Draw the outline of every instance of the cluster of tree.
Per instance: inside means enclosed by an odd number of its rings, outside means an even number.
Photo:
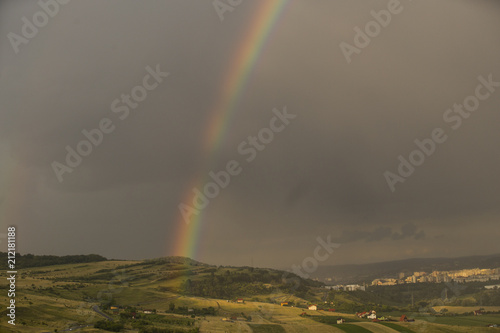
[[[137,319],[132,322],[132,328],[141,330],[142,329],[146,328],[151,325],[152,325],[152,323],[146,320],[142,319]]]
[[[415,305],[418,301],[442,298],[451,298],[455,296],[468,294],[476,292],[478,290],[475,286],[467,284],[435,283],[417,283],[415,284],[406,284],[390,286],[373,286],[368,289],[368,291],[380,299],[380,303],[387,302],[387,301],[401,306],[405,306],[412,303],[412,298]]]
[[[196,323],[194,319],[179,317],[159,315],[153,314],[146,314],[144,315],[137,315],[136,318],[142,318],[143,320],[155,323],[160,323],[172,325],[183,326],[192,326]],[[183,314],[188,311],[183,311],[181,306],[181,310],[178,311],[177,314]],[[207,309],[202,309],[201,313],[202,312]],[[214,313],[213,311],[210,313]],[[209,312],[211,311],[206,311]]]
[[[357,296],[360,293],[371,294],[378,299],[377,303],[393,305],[406,306],[413,303],[415,307],[418,303],[440,300],[449,305],[460,306],[478,306],[482,305],[495,306],[500,306],[500,291],[496,290],[484,290],[484,286],[492,282],[473,282],[469,283],[423,283],[388,286],[373,286],[368,289],[369,293],[359,292],[352,293]]]
[[[377,311],[372,304],[366,304],[351,302],[342,302],[342,303],[335,307],[337,311],[345,313],[352,313],[361,312],[374,309],[373,310]]]
[[[197,329],[192,329],[195,324],[195,320],[190,318],[186,318],[170,316],[160,315],[156,314],[156,310],[152,310],[154,314],[145,314],[141,313],[134,307],[127,307],[120,315],[120,320],[124,323],[129,323],[132,327],[140,332],[180,332],[184,333],[189,332],[198,332]],[[155,327],[155,324],[161,324],[172,325],[173,327],[167,329]],[[187,330],[182,328],[182,326],[192,327]],[[184,308],[179,308],[183,311],[178,312],[184,312]]]
[[[482,290],[479,292],[473,295],[474,300],[475,298],[476,304],[474,305],[487,306],[500,306],[500,290],[498,289],[494,289],[490,290]]]
[[[380,298],[380,297],[369,292],[361,291],[348,292],[342,291],[332,291],[327,294],[327,302],[334,304],[329,306],[329,308],[334,308],[340,312],[346,312],[350,313],[355,312],[361,312],[369,310],[374,310],[378,312],[390,312],[397,309],[392,303]]]
[[[445,308],[444,308],[439,311],[439,315],[443,316],[452,317],[462,316],[466,315],[473,316],[474,314],[474,312],[473,311],[461,313],[449,312],[449,310]],[[478,308],[482,313],[483,314],[487,315],[491,314],[495,315],[500,314],[500,311],[485,311],[485,309],[483,308]]]
[[[112,321],[100,320],[102,321],[99,321],[94,324],[94,328],[97,328],[109,331],[115,332],[119,332],[124,329],[124,324],[120,322],[116,322]]]
[[[373,304],[382,306],[383,305],[393,307],[406,303],[395,302],[388,299],[382,294],[376,294],[359,290],[358,291],[348,292],[343,292],[346,298],[354,300],[366,304]]]
[[[190,266],[209,266],[207,265],[192,259],[186,257],[176,256],[170,256],[168,257],[163,257],[154,259],[146,260],[145,263],[155,265],[163,265],[167,264],[180,265],[185,267]]]
[[[458,298],[453,300],[452,305],[463,306],[500,306],[500,290],[496,289],[497,290],[483,290],[475,294],[471,297],[463,298]]]
[[[180,306],[176,307],[175,303],[169,303],[169,309],[165,311],[168,313],[172,313],[184,315],[204,316],[209,315],[214,316],[218,313],[214,307],[202,308],[190,308],[182,306]],[[194,322],[194,321],[190,323],[191,324],[195,323]],[[182,319],[185,320],[187,319]]]
[[[195,320],[189,318],[185,318],[160,316],[158,315],[153,321],[171,325],[186,326],[194,326],[195,322]]]
[[[57,278],[51,279],[55,282],[85,282],[87,283],[99,281],[103,281],[107,282],[114,279],[116,280],[116,274],[109,272],[108,273],[104,273],[88,275],[77,276],[73,276]]]
[[[99,255],[94,254],[86,255],[69,255],[65,256],[43,255],[36,255],[30,254],[22,255],[16,252],[16,267],[21,268],[38,267],[56,265],[66,264],[87,263],[93,262],[106,261],[107,259]],[[4,252],[0,252],[0,269],[6,269],[8,253]]]
[[[232,283],[229,284],[221,283],[209,280],[199,280],[193,281],[189,278],[182,286],[182,290],[186,295],[190,295],[213,298],[219,298],[230,299],[235,297],[247,295],[264,294],[270,293],[272,291],[261,284],[254,284]]]
[[[366,311],[367,309],[374,310],[378,312],[391,312],[396,310],[433,312],[432,307],[441,305],[458,306],[500,306],[500,290],[484,290],[484,283],[467,283],[463,284],[449,283],[418,283],[420,284],[388,286],[374,286],[365,291],[343,292],[345,291],[330,291],[326,300],[334,304],[330,306],[341,312],[353,312]]]
[[[323,285],[315,281],[302,279],[296,275],[288,274],[287,279],[283,279],[283,273],[278,271],[271,271],[262,269],[239,270],[241,271],[224,270],[216,275],[213,271],[209,274],[196,279],[188,279],[182,284],[181,289],[185,294],[205,297],[229,299],[237,297],[271,294],[278,289],[282,292],[293,294],[298,297],[304,298],[311,287],[317,287]]]

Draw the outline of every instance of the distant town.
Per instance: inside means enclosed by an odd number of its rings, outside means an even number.
[[[483,269],[476,268],[472,269],[468,269],[448,271],[433,271],[432,273],[422,272],[416,272],[410,273],[400,272],[398,278],[380,278],[374,279],[371,283],[372,286],[385,286],[402,284],[421,283],[431,283],[454,282],[458,283],[479,282],[484,282],[500,280],[500,268],[488,269]],[[356,284],[350,284],[346,285],[342,285],[326,286],[326,288],[333,290],[353,291],[366,289],[366,284],[362,285]],[[496,286],[500,288],[500,284],[486,287],[494,288]],[[332,281],[333,280],[327,277],[326,282]]]

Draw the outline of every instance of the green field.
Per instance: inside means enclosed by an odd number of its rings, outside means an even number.
[[[416,333],[414,331],[399,325],[392,323],[383,322],[379,322],[380,324],[393,329],[398,332],[407,333]]]
[[[442,324],[446,325],[467,326],[472,326],[476,327],[480,326],[484,327],[488,324],[496,324],[500,325],[500,315],[482,315],[478,316],[453,316],[431,317],[416,317],[416,319],[424,320],[431,323]]]
[[[340,329],[348,333],[372,333],[372,332],[360,326],[349,324],[338,324],[340,325],[335,325],[335,327]]]
[[[284,333],[286,332],[284,328],[282,326],[273,324],[248,324],[248,326],[252,329],[254,333]]]
[[[314,320],[321,323],[333,325],[337,325],[337,319],[340,317],[338,316],[311,316],[310,319]],[[346,318],[342,317],[345,321],[347,323],[354,322],[358,322],[361,320],[350,318]]]

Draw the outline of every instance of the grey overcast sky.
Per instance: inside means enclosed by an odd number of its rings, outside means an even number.
[[[172,255],[179,239],[179,208],[194,178],[225,169],[227,162],[236,159],[242,170],[204,209],[195,259],[212,264],[287,267],[313,255],[319,236],[342,244],[323,264],[363,263],[415,257],[436,257],[499,253],[500,169],[500,78],[500,4],[493,0],[400,1],[322,0],[245,0],[219,16],[212,1],[189,1],[75,0],[63,5],[46,22],[37,1],[0,1],[0,202],[1,234],[10,224],[18,226],[18,252],[57,255],[98,253],[109,258],[138,259]],[[247,32],[263,23],[258,19],[270,1],[284,5],[260,53],[254,45],[242,56],[255,52],[259,55],[232,110],[216,153],[206,153],[207,135],[214,107],[228,87],[225,81],[245,44]],[[66,164],[66,145],[75,149],[85,137],[81,131],[96,129],[103,118],[109,118],[114,128],[71,173],[64,172],[60,183],[52,165],[54,161]],[[123,94],[130,94],[156,66],[169,73],[125,119],[125,111],[113,112],[110,105]],[[282,113],[284,108],[294,117],[249,163],[237,147],[259,133],[267,140],[274,107]],[[431,156],[411,152],[418,148],[414,141],[429,139],[438,128],[442,128]],[[417,165],[411,175],[398,173],[399,155],[408,160],[411,155]],[[396,12],[381,26],[372,15],[389,8]],[[371,28],[369,42],[356,34]],[[472,111],[452,109],[465,101]],[[36,33],[28,27],[35,18],[40,26]],[[394,192],[383,174],[390,171]],[[341,46],[351,54],[349,64]],[[153,86],[154,76],[146,83]]]

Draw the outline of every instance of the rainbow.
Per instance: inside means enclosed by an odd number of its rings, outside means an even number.
[[[202,188],[207,180],[208,173],[223,141],[241,96],[252,72],[270,36],[272,31],[286,6],[292,0],[263,0],[259,5],[252,21],[235,53],[233,59],[224,76],[221,92],[209,114],[209,119],[202,141],[205,163],[189,184],[182,196],[182,203],[191,204],[194,196],[193,188]],[[196,259],[203,226],[203,210],[196,214],[191,214],[189,223],[186,222],[180,212],[176,222],[177,227],[176,238],[173,250],[174,255],[182,256]]]

